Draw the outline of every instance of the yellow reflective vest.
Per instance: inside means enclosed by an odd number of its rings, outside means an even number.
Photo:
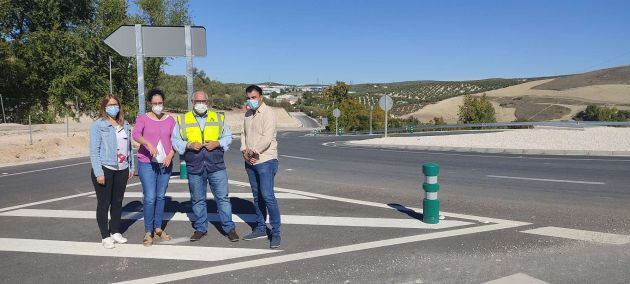
[[[225,117],[223,113],[208,110],[206,117],[206,120],[203,131],[200,127],[192,111],[178,116],[177,121],[179,128],[180,134],[183,140],[189,142],[195,142],[204,143],[210,141],[218,141],[223,131],[225,121]]]

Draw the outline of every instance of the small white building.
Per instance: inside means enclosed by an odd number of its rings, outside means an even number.
[[[280,95],[275,98],[275,101],[278,102],[287,102],[291,104],[292,105],[298,102],[299,98],[297,96],[290,94],[286,94],[284,95]]]

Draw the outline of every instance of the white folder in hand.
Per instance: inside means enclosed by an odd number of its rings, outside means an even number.
[[[166,157],[166,154],[163,146],[161,140],[159,140],[157,146],[156,145],[157,153],[153,158],[152,156],[152,162],[160,163],[164,163],[163,162]]]

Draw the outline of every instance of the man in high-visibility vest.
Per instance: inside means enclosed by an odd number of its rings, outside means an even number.
[[[189,241],[197,241],[207,234],[208,226],[206,197],[207,193],[207,186],[209,182],[217,207],[222,229],[229,240],[235,242],[239,240],[232,217],[232,211],[228,188],[228,178],[224,158],[224,152],[227,151],[232,141],[232,134],[225,120],[225,114],[208,109],[208,95],[202,91],[197,91],[192,95],[193,110],[177,117],[177,123],[173,129],[172,138],[173,147],[180,155],[184,155],[188,177],[188,183],[191,196],[192,210],[195,217],[193,224],[195,230]]]

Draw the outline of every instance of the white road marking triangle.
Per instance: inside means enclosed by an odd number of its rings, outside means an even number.
[[[626,235],[615,234],[592,231],[580,230],[557,227],[553,227],[543,227],[522,231],[520,232],[531,234],[577,240],[587,241],[608,244],[622,245],[630,243],[630,236]]]
[[[523,273],[517,273],[512,275],[483,283],[484,284],[548,284],[550,283],[535,278]]]

